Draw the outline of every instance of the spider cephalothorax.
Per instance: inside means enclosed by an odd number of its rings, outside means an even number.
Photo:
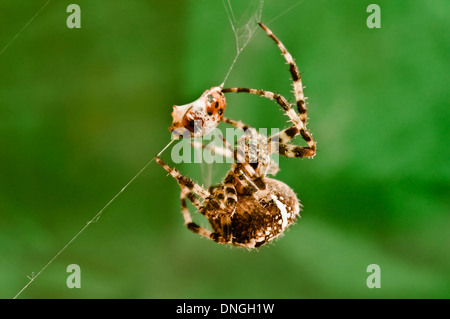
[[[177,169],[169,167],[157,156],[156,161],[172,176],[176,179],[181,188],[181,204],[186,226],[192,231],[217,242],[250,248],[256,248],[279,236],[299,215],[301,205],[294,191],[284,183],[265,175],[275,174],[279,169],[270,156],[275,153],[283,156],[300,158],[307,157],[312,158],[316,152],[316,144],[310,132],[306,129],[307,113],[305,99],[299,70],[292,57],[284,46],[266,26],[260,23],[261,28],[274,40],[288,64],[292,78],[298,113],[293,109],[291,104],[281,95],[265,90],[245,88],[229,88],[215,87],[205,92],[200,99],[185,106],[174,107],[172,131],[188,130],[188,135],[177,134],[181,137],[198,137],[212,130],[222,121],[243,130],[246,134],[238,140],[236,149],[223,138],[225,148],[213,149],[218,153],[233,157],[234,163],[221,183],[206,189],[182,174]],[[223,117],[225,106],[224,93],[242,93],[257,95],[273,100],[281,107],[292,123],[291,126],[270,137],[266,137],[244,123]],[[193,221],[187,206],[186,198],[195,206],[198,211],[208,219],[212,230],[200,226]],[[309,146],[297,146],[289,142],[299,134]],[[193,121],[202,120],[201,124],[207,126],[195,131]],[[223,108],[216,116],[208,113],[212,105],[215,110]]]

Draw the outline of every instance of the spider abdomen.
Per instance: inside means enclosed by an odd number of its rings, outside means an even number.
[[[260,190],[250,196],[242,195],[238,195],[236,208],[230,218],[231,225],[227,230],[229,233],[229,239],[228,243],[249,248],[257,248],[272,240],[283,233],[285,229],[299,217],[300,205],[296,195],[292,189],[282,182],[274,179],[264,178],[266,186],[266,190]],[[221,235],[224,228],[210,220],[215,231]]]

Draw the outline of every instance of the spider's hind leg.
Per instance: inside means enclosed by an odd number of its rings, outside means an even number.
[[[176,179],[179,185],[182,189],[186,189],[198,195],[204,199],[210,196],[210,193],[201,186],[199,185],[189,178],[181,174],[176,168],[172,168],[162,161],[159,157],[155,157],[156,162],[166,170],[170,175]]]
[[[204,228],[193,222],[192,218],[186,203],[186,196],[200,212],[203,211],[203,207],[199,200],[194,196],[192,192],[184,191],[182,189],[181,194],[181,198],[180,196],[181,202],[182,212],[185,222],[186,227],[193,232],[201,235],[205,237],[210,238],[212,233],[209,229]]]
[[[216,154],[224,157],[232,159],[233,157],[233,153],[229,150],[225,148],[214,145],[209,144],[207,145],[200,142],[193,141],[192,140],[191,145],[195,148],[201,149],[209,151],[212,155],[216,155]]]
[[[282,108],[285,113],[290,119],[299,129],[305,126],[301,119],[292,108],[290,104],[286,98],[280,94],[265,90],[260,89],[248,88],[239,88],[235,87],[233,88],[226,88],[222,89],[222,93],[245,93],[259,96],[274,101]],[[235,121],[228,119],[224,119],[228,123],[235,126],[240,125],[246,125],[239,121]]]
[[[231,125],[244,131],[244,132],[251,128],[250,126],[242,122],[243,121],[238,121],[234,120],[224,117],[222,119],[223,122]]]
[[[170,175],[176,179],[178,183],[182,190],[186,190],[194,193],[200,197],[204,200],[208,199],[208,208],[213,207],[219,209],[225,210],[226,206],[222,202],[217,200],[211,196],[210,192],[205,189],[201,186],[196,183],[191,179],[181,174],[176,168],[172,168],[165,163],[157,156],[155,158],[156,162],[166,170]]]
[[[211,193],[187,177],[182,175],[178,170],[169,166],[162,161],[159,157],[155,157],[156,162],[160,165],[172,176],[176,179],[181,189],[181,202],[183,217],[184,217],[187,228],[192,231],[219,243],[227,243],[229,238],[224,238],[220,233],[214,232],[200,226],[192,221],[191,215],[186,204],[186,196],[200,212],[200,213],[207,217],[210,223],[215,219],[219,219],[222,224],[225,231],[221,233],[229,234],[229,221],[223,221],[223,214],[218,214],[215,212],[222,210],[222,211],[226,209],[225,204],[221,201],[214,198]],[[202,204],[196,195],[203,199],[204,203]]]
[[[272,38],[279,48],[284,58],[289,65],[289,70],[291,74],[293,82],[294,91],[294,95],[296,99],[296,103],[299,114],[302,122],[306,127],[307,116],[306,99],[304,96],[302,81],[298,67],[295,62],[294,59],[283,44],[273,33],[273,32],[262,23],[258,23],[261,28],[265,31],[270,38]]]
[[[218,243],[225,243],[229,242],[230,238],[230,223],[225,223],[223,227],[225,229],[220,233],[216,232],[212,232],[212,231],[199,225],[193,221],[186,202],[186,197],[190,200],[195,207],[203,214],[206,215],[205,208],[195,195],[191,192],[181,191],[181,204],[183,216],[185,220],[185,224],[188,229],[195,233],[214,241]],[[223,217],[219,220],[222,221]]]
[[[218,243],[223,244],[229,243],[232,239],[231,234],[231,214],[222,212],[218,213],[207,206],[204,206],[192,192],[188,193],[181,191],[181,207],[186,226],[191,231]],[[208,218],[208,220],[215,231],[213,232],[203,227],[192,221],[192,217],[186,204],[186,196],[196,208],[200,212]]]

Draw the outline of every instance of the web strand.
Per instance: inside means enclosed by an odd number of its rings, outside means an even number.
[[[59,250],[55,256],[36,274],[32,273],[32,275],[27,277],[31,280],[15,295],[13,299],[16,299],[40,274],[58,258],[60,254],[66,250],[70,245],[70,244],[78,238],[80,234],[84,232],[87,227],[93,222],[97,222],[106,208],[131,184],[154,160],[154,156],[120,191],[91,219],[87,223],[63,248]],[[176,140],[174,138],[156,155],[159,156]]]
[[[51,1],[52,0],[48,0],[36,13],[22,28],[6,45],[0,52],[0,56],[18,37],[31,23],[41,12]]]
[[[248,6],[246,11],[242,13],[242,17],[237,18],[232,6],[230,0],[223,0],[223,4],[235,38],[236,46],[236,54],[230,67],[227,72],[224,80],[220,86],[223,87],[231,72],[239,56],[244,49],[252,38],[257,28],[257,23],[260,22],[264,3],[264,0],[253,0]]]
[[[303,0],[299,0],[299,1],[295,3],[287,9],[266,23],[268,25],[272,23],[276,20],[280,18],[282,16],[286,14],[290,11],[294,9],[297,6],[303,2],[305,1]]]

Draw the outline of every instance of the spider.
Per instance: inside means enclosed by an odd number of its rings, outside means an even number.
[[[222,137],[225,148],[214,149],[234,158],[234,161],[229,171],[221,183],[206,189],[191,179],[181,174],[178,170],[167,165],[158,156],[154,159],[176,180],[181,188],[181,206],[186,226],[191,231],[221,244],[229,244],[250,249],[259,247],[279,236],[300,216],[301,205],[294,191],[284,183],[276,179],[267,177],[269,173],[274,175],[278,168],[271,158],[271,154],[276,153],[287,157],[312,158],[316,152],[316,143],[306,128],[307,112],[303,88],[299,71],[291,55],[273,33],[263,23],[258,24],[277,45],[288,65],[292,79],[298,115],[286,98],[279,94],[264,90],[247,88],[223,88],[219,86],[206,90],[198,100],[182,106],[174,106],[173,121],[170,131],[177,138],[186,137],[186,131],[190,137],[198,137],[208,133],[222,121],[243,130],[246,134],[239,139],[235,148]],[[256,95],[273,100],[282,108],[293,124],[289,127],[270,137],[266,137],[242,122],[229,119],[223,116],[226,105],[224,93],[242,93]],[[200,213],[206,217],[212,227],[212,231],[193,222],[186,199],[190,201]],[[304,147],[288,144],[292,139],[300,134],[308,145]],[[200,121],[200,129],[195,129],[194,121]]]

